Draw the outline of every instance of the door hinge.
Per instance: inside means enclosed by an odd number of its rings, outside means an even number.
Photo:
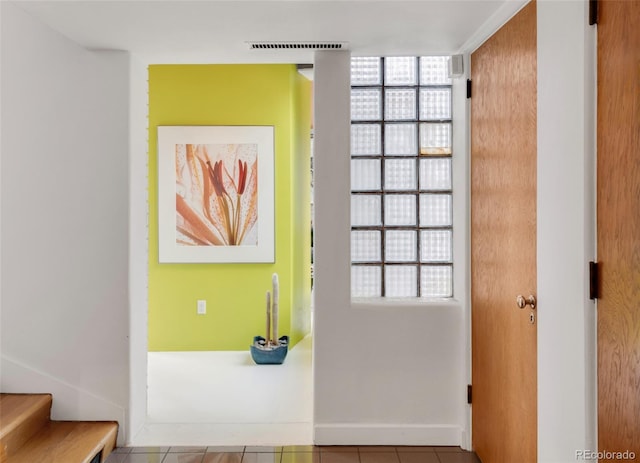
[[[589,294],[590,299],[594,300],[599,298],[599,266],[598,262],[591,261],[589,264]]]
[[[469,99],[472,97],[472,81],[471,79],[467,79],[466,94],[466,98]]]
[[[467,388],[467,403],[470,404],[472,403],[472,385],[468,385]]]
[[[589,25],[596,25],[598,21],[598,0],[589,0]]]

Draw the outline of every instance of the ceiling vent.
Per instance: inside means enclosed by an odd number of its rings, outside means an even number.
[[[348,49],[348,42],[295,42],[273,41],[265,41],[261,42],[247,42],[250,50],[344,50]]]

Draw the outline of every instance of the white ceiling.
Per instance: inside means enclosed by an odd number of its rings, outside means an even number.
[[[238,0],[230,1],[202,0],[198,1],[116,0],[47,1],[13,0],[22,8],[71,39],[88,48],[127,50],[148,63],[313,63],[313,54],[309,51],[265,51],[249,50],[246,41],[347,41],[353,55],[415,55],[456,53],[490,23],[503,22],[524,2],[520,0],[398,0],[378,1],[356,0],[310,0],[260,1]]]

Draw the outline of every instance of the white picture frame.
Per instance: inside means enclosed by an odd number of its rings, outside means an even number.
[[[160,263],[274,263],[274,237],[274,126],[159,126],[157,130],[158,140],[158,234]]]

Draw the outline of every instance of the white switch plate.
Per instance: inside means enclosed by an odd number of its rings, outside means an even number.
[[[198,300],[197,303],[197,313],[200,314],[206,314],[206,300]]]

